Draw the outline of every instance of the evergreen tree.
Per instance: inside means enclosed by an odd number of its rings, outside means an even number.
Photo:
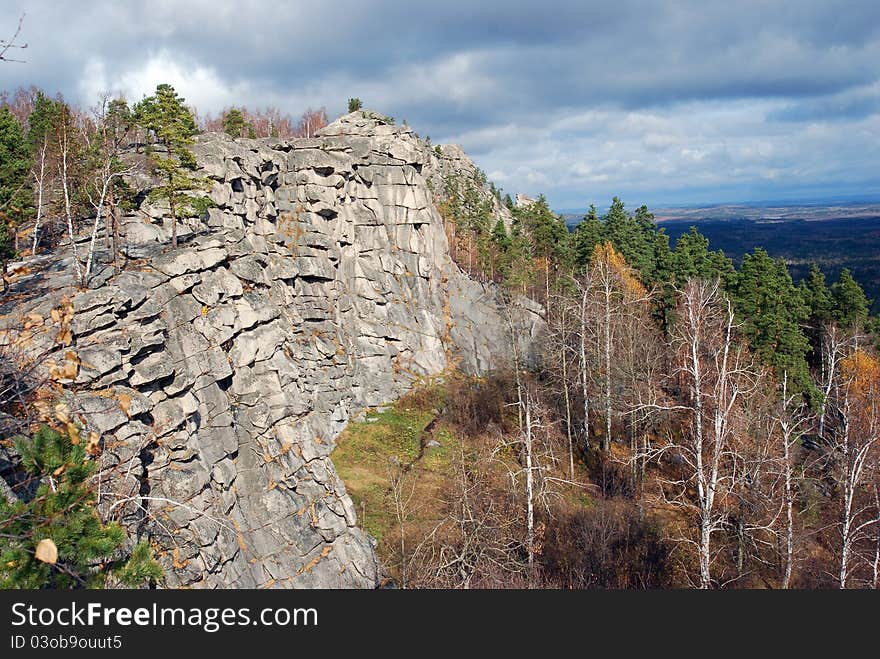
[[[813,263],[810,267],[808,277],[800,282],[799,288],[801,296],[809,311],[805,332],[811,346],[809,362],[816,367],[821,363],[822,342],[826,325],[834,319],[834,301],[831,291],[827,286],[825,276],[817,264]]]
[[[833,319],[834,301],[831,291],[827,286],[825,276],[817,264],[813,263],[806,279],[801,281],[800,288],[802,296],[810,311],[809,321],[811,326],[819,327]]]
[[[28,184],[31,161],[28,145],[19,123],[7,107],[0,107],[0,260],[2,264],[1,276],[5,275],[7,260],[15,254],[15,235],[17,228],[33,214],[32,192]],[[3,291],[7,288],[3,278]]]
[[[35,100],[34,107],[28,118],[27,140],[32,152],[36,152],[45,141],[49,139],[56,130],[58,121],[62,110],[63,101],[49,98],[42,92],[38,92]]]
[[[831,287],[831,293],[834,303],[833,315],[841,327],[845,329],[851,329],[857,327],[864,327],[868,321],[870,303],[867,299],[861,286],[854,280],[849,269],[845,268],[841,272],[839,278]]]
[[[242,137],[247,133],[250,137],[254,133],[253,128],[250,123],[246,120],[244,115],[240,109],[236,108],[232,108],[223,116],[223,131],[234,138]]]
[[[654,246],[654,253],[653,280],[648,283],[654,286],[656,290],[653,315],[665,334],[670,328],[674,318],[674,312],[677,301],[674,283],[674,268],[673,255],[669,245],[669,236],[661,229],[655,233]]]
[[[570,234],[562,217],[555,214],[550,208],[545,197],[541,195],[535,202],[524,207],[516,209],[515,213],[520,219],[530,242],[532,256],[541,260],[539,267],[543,274],[544,299],[545,305],[549,302],[551,285],[557,280],[556,274],[559,268],[568,269],[570,265]]]
[[[590,263],[596,246],[603,241],[603,225],[598,215],[596,207],[593,203],[584,217],[575,227],[572,238],[574,257],[577,269],[582,272],[586,270]]]
[[[742,331],[754,351],[781,376],[786,370],[794,383],[804,390],[809,387],[809,377],[805,357],[810,346],[801,328],[809,316],[809,310],[798,289],[794,285],[784,260],[771,258],[764,249],[758,248],[745,256],[737,277],[733,297],[735,309],[742,322]]]
[[[348,113],[354,112],[360,110],[363,106],[361,100],[356,97],[352,97],[354,98],[349,98],[348,103]]]
[[[28,117],[27,140],[34,166],[34,190],[36,211],[32,235],[32,250],[35,254],[39,245],[41,224],[44,214],[49,208],[53,200],[52,187],[56,181],[52,172],[57,168],[58,152],[58,137],[64,106],[63,101],[51,99],[39,90],[35,96],[33,109]]]
[[[679,237],[672,255],[672,266],[678,285],[684,285],[689,279],[696,278],[708,280],[720,279],[726,290],[730,289],[736,277],[736,273],[732,261],[724,255],[722,251],[711,251],[708,239],[699,232],[696,227],[691,226],[688,232]]]
[[[513,242],[508,234],[503,221],[499,218],[493,228],[491,235],[491,240],[495,257],[495,269],[502,279],[506,279],[510,273],[511,259],[511,251],[513,246]]]
[[[16,442],[22,465],[31,479],[39,484],[32,497],[11,502],[0,496],[0,588],[63,588],[100,586],[108,574],[113,574],[127,586],[138,586],[161,577],[161,569],[151,556],[148,544],[140,543],[126,560],[117,558],[126,538],[124,530],[116,523],[102,524],[96,513],[96,497],[90,481],[97,463],[87,458],[83,445],[75,431],[61,433],[43,425],[31,439],[19,438]]]
[[[154,153],[154,165],[157,173],[162,182],[151,191],[150,198],[168,201],[172,232],[171,245],[177,247],[177,218],[182,213],[194,214],[204,212],[206,200],[194,198],[190,192],[204,184],[190,173],[197,167],[195,157],[187,147],[193,143],[197,130],[193,116],[173,87],[167,84],[159,84],[154,95],[146,98],[136,105],[133,112],[135,120],[138,124],[153,132],[158,140],[168,148],[167,154]]]
[[[192,143],[192,138],[198,133],[198,129],[193,114],[185,105],[185,99],[179,96],[171,85],[164,83],[157,86],[155,94],[144,99],[135,105],[133,112],[135,120],[139,125],[152,132],[160,143],[168,146],[170,150],[177,151]],[[178,155],[183,160],[187,157]],[[191,153],[188,158],[193,158]]]
[[[630,215],[626,212],[624,204],[618,197],[614,197],[610,208],[604,219],[604,235],[625,258],[629,265],[637,270],[643,283],[648,284],[657,282],[656,237],[657,231],[653,216],[644,205],[638,208],[634,215]]]

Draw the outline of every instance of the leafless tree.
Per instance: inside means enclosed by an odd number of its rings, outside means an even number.
[[[113,235],[113,253],[114,263],[117,259],[119,237],[117,219],[113,208],[107,219],[103,216],[108,200],[112,206],[112,187],[115,180],[131,174],[137,169],[135,165],[125,166],[119,159],[122,138],[118,133],[118,128],[109,124],[107,113],[110,94],[104,94],[100,100],[100,105],[95,111],[95,124],[97,128],[101,154],[99,163],[94,173],[93,188],[87,194],[95,213],[85,267],[82,276],[82,285],[86,285],[92,271],[99,228],[103,219],[107,227],[107,235]],[[114,225],[111,233],[109,225]]]
[[[637,408],[646,411],[667,410],[683,417],[681,433],[670,433],[665,442],[645,449],[644,458],[658,461],[669,454],[678,466],[660,478],[661,492],[665,500],[693,515],[695,519],[695,538],[686,536],[679,539],[696,548],[699,567],[698,586],[707,589],[717,583],[713,573],[713,564],[719,552],[712,537],[727,527],[729,511],[743,466],[736,442],[745,420],[742,403],[757,390],[759,375],[753,359],[735,334],[736,325],[731,303],[720,289],[720,281],[691,280],[679,294],[678,321],[673,331],[670,348],[675,356],[674,380],[680,383],[682,390],[679,400],[655,400],[641,403]]]
[[[857,560],[862,558],[860,547],[871,541],[873,528],[879,521],[873,489],[880,467],[880,360],[860,349],[854,349],[840,364],[836,393],[828,403],[833,409],[834,422],[831,428],[826,427],[826,442],[829,448],[828,458],[840,496],[840,553],[837,580],[840,588],[847,588]]]
[[[21,14],[16,29],[13,35],[10,39],[0,39],[0,61],[7,62],[13,62],[22,63],[23,60],[14,59],[8,55],[10,51],[19,50],[23,50],[28,47],[27,43],[18,43],[21,32],[25,14]]]
[[[795,450],[809,423],[809,416],[803,412],[803,404],[798,402],[801,397],[790,392],[788,386],[788,373],[784,372],[780,400],[772,420],[773,424],[778,430],[778,445],[781,449],[779,473],[782,487],[782,504],[784,512],[784,526],[782,531],[783,545],[783,574],[781,586],[784,590],[791,586],[793,568],[795,561],[795,472],[796,468],[795,457]]]
[[[528,569],[523,559],[522,522],[506,493],[497,489],[493,483],[492,471],[493,459],[478,449],[472,452],[459,445],[453,463],[454,475],[446,502],[447,512],[414,548],[409,565],[412,583],[417,586],[468,589],[483,585],[496,586],[521,581]]]
[[[398,526],[399,576],[399,584],[402,589],[408,588],[408,568],[409,560],[406,543],[407,525],[410,513],[410,508],[415,492],[415,485],[408,465],[403,464],[396,456],[392,456],[389,465],[389,480],[390,486],[389,491],[393,501],[395,518]]]
[[[309,108],[302,115],[296,130],[296,136],[301,137],[310,138],[315,136],[315,132],[328,124],[326,111],[323,107],[316,110]]]

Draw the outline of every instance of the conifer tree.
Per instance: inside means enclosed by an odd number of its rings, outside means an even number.
[[[742,323],[742,332],[756,353],[781,376],[786,371],[802,391],[808,388],[808,373],[805,359],[809,346],[802,329],[809,316],[809,310],[800,293],[793,283],[785,262],[781,259],[772,259],[765,250],[758,248],[745,256],[737,277],[733,296],[736,312]]]
[[[731,260],[725,256],[722,251],[711,251],[708,239],[699,232],[696,227],[691,226],[688,232],[679,237],[672,255],[672,265],[676,279],[679,285],[684,285],[689,279],[697,278],[709,281],[720,279],[725,289],[729,290],[735,279],[736,273]]]
[[[198,131],[193,115],[184,104],[185,99],[179,96],[171,85],[159,84],[154,95],[146,98],[136,105],[133,113],[137,123],[153,133],[159,142],[168,148],[167,154],[154,153],[154,165],[162,183],[151,191],[151,198],[165,200],[168,204],[172,231],[171,240],[172,248],[177,246],[177,222],[179,214],[204,212],[204,200],[199,200],[187,193],[199,187],[203,183],[191,174],[196,167],[195,157],[188,149]]]
[[[30,439],[20,438],[15,442],[23,466],[32,482],[39,483],[32,497],[0,499],[0,588],[67,588],[100,586],[110,573],[127,586],[138,586],[161,577],[161,568],[152,558],[148,545],[139,542],[127,558],[118,558],[127,536],[117,523],[102,524],[96,512],[96,498],[91,479],[97,463],[87,458],[83,441],[73,443],[71,433],[57,431],[43,425]]]
[[[833,315],[842,328],[848,330],[857,327],[864,327],[868,319],[870,303],[867,299],[861,286],[855,281],[849,269],[843,268],[837,281],[831,286],[831,293],[834,303]]]
[[[234,138],[244,137],[246,133],[250,137],[254,136],[253,126],[248,122],[240,109],[236,108],[231,108],[223,117],[223,131]]]
[[[0,111],[0,261],[2,265],[1,277],[5,276],[7,260],[15,254],[15,234],[18,227],[33,213],[31,191],[28,185],[30,162],[29,149],[20,125],[8,108],[2,107]],[[5,277],[3,283],[3,291],[7,290]]]
[[[602,242],[603,236],[603,226],[599,218],[596,206],[592,204],[584,217],[575,227],[572,238],[574,257],[577,269],[581,272],[585,271],[590,263],[596,246]]]
[[[502,220],[499,218],[492,230],[491,239],[495,256],[495,268],[502,279],[506,278],[510,273],[511,259],[511,252],[513,244],[511,239]]]
[[[51,201],[51,187],[53,166],[57,157],[57,134],[63,111],[63,101],[50,99],[43,92],[37,91],[33,109],[28,118],[27,140],[33,162],[32,177],[33,177],[36,211],[32,235],[32,252],[36,253],[39,244],[41,224],[46,207]]]
[[[821,363],[822,342],[827,326],[834,318],[834,301],[830,290],[827,286],[825,276],[817,264],[812,263],[807,278],[800,282],[799,289],[802,297],[809,310],[809,314],[805,329],[805,333],[810,343],[810,356],[809,360],[812,365],[817,366]]]

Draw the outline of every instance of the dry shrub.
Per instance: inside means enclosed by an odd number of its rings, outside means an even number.
[[[543,579],[548,587],[581,589],[585,588],[650,589],[673,587],[673,569],[670,557],[670,547],[663,539],[661,532],[650,518],[642,518],[633,502],[620,499],[597,500],[595,507],[579,508],[559,515],[552,523],[548,523],[541,565]]]
[[[453,380],[449,385],[444,412],[444,420],[457,426],[464,435],[473,437],[485,431],[490,425],[494,425],[504,432],[512,431],[517,412],[509,405],[516,400],[516,382],[511,374],[501,373],[477,381],[460,379]]]

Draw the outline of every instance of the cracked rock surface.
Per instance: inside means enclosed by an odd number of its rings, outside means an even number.
[[[88,291],[71,286],[70,256],[59,252],[31,284],[46,292],[5,309],[6,321],[29,312],[47,316],[63,295],[71,296],[75,311],[71,329],[80,367],[64,388],[72,407],[103,440],[102,466],[113,468],[101,499],[102,511],[120,519],[135,536],[149,537],[161,553],[168,587],[376,587],[383,573],[370,538],[358,527],[356,512],[331,462],[335,439],[353,414],[397,399],[417,378],[439,374],[452,367],[477,375],[505,365],[510,353],[509,321],[494,287],[471,280],[452,262],[429,180],[441,180],[470,160],[454,149],[444,158],[404,127],[391,126],[368,112],[354,112],[325,127],[316,138],[290,140],[236,140],[217,134],[202,135],[193,149],[214,205],[203,218],[180,221],[181,246],[172,251],[162,208],[144,201],[137,212],[123,219],[130,264],[117,276],[105,257]],[[539,310],[525,301],[514,307],[515,322],[532,338],[540,331]]]

